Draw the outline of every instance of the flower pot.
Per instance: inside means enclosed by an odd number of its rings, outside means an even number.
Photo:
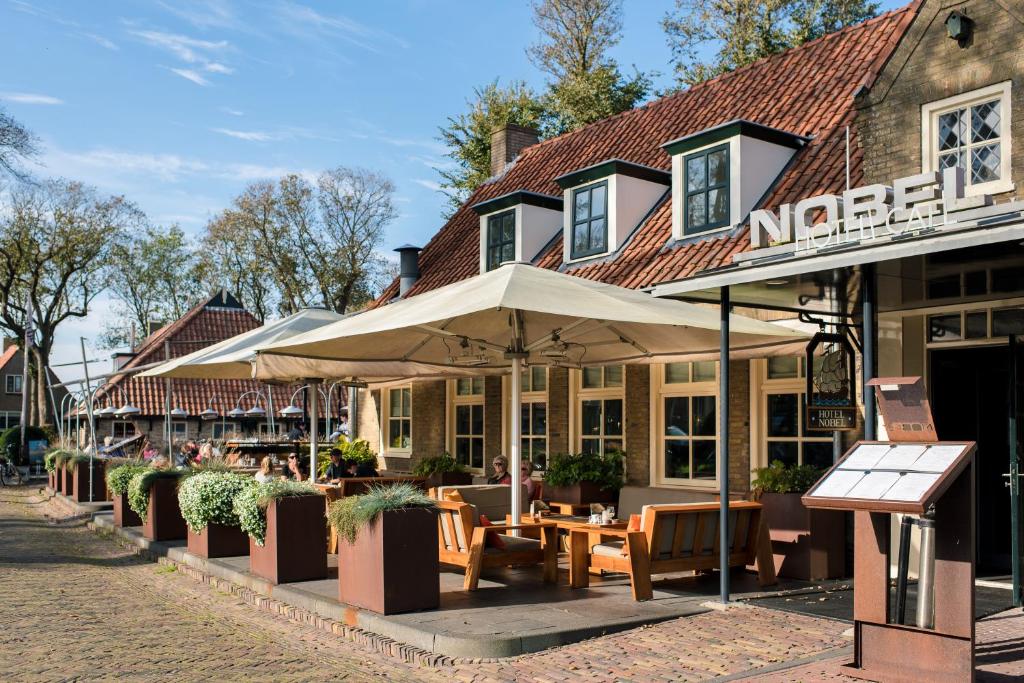
[[[48,471],[48,487],[50,490],[55,492],[58,491],[58,479],[56,471],[52,472]]]
[[[434,488],[442,486],[453,486],[470,485],[474,482],[472,473],[466,472],[442,472],[430,475],[426,480],[427,488]]]
[[[187,535],[187,528],[179,507],[176,490],[178,483],[177,478],[159,478],[153,481],[149,493],[149,501],[146,518],[143,527],[143,536],[152,541],[160,541],[185,539]]]
[[[187,533],[187,548],[189,553],[208,559],[213,558],[243,556],[249,554],[249,537],[237,527],[215,524],[209,524],[198,532],[193,532],[190,528]]]
[[[327,534],[324,497],[319,495],[285,497],[271,501],[266,511],[267,523],[264,546],[260,546],[249,538],[250,572],[276,584],[323,579],[327,577]]]
[[[129,507],[127,493],[118,494],[113,496],[113,509],[115,526],[120,527],[142,526],[142,520],[136,512]]]
[[[391,614],[437,608],[439,604],[439,559],[437,547],[438,522],[436,510],[416,508],[405,510],[394,510],[381,513],[376,520],[361,529],[354,544],[339,538],[338,561],[339,601],[383,614]]]
[[[90,502],[89,490],[90,486],[90,462],[79,462],[74,464],[74,478],[72,492],[69,496],[76,502]],[[103,462],[95,459],[91,464],[91,477],[92,493],[91,502],[100,502],[105,501],[107,496]]]
[[[71,466],[66,465],[60,470],[61,480],[60,492],[64,495],[69,497],[72,495],[74,488],[74,471]]]
[[[763,493],[759,500],[762,505],[771,540],[777,576],[811,581],[843,577],[845,572],[845,521],[843,511],[808,509],[802,504],[800,493]]]
[[[545,500],[550,501],[579,505],[591,503],[613,503],[617,501],[618,492],[610,489],[602,489],[596,482],[582,481],[569,486],[557,487],[545,483],[543,493]]]

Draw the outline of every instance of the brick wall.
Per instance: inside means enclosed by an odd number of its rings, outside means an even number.
[[[375,453],[379,452],[380,434],[380,404],[382,392],[380,390],[358,389],[358,402],[357,430],[358,436],[368,442],[371,449]]]
[[[857,101],[858,142],[863,152],[865,183],[890,183],[892,179],[918,173],[922,168],[921,105],[1012,79],[1012,137],[1016,140],[1024,139],[1024,22],[1024,10],[1020,3],[988,0],[926,0],[911,28],[869,92]],[[944,21],[952,10],[964,11],[975,23],[973,41],[963,48],[947,36]],[[1012,177],[1019,183],[1024,177],[1024,155],[1016,154],[1012,158]]]
[[[650,432],[650,365],[626,365],[626,370],[624,411],[625,415],[625,429],[627,460],[626,464],[627,484],[643,486],[650,484],[650,459],[651,455]]]
[[[569,440],[569,407],[568,402],[569,394],[568,383],[569,372],[568,368],[550,367],[548,374],[548,399],[547,414],[548,424],[549,454],[555,454],[568,453],[570,449]]]
[[[495,456],[500,455],[509,456],[506,452],[502,437],[502,415],[503,407],[502,377],[485,377],[484,402],[484,466],[485,470],[489,470],[489,464]]]
[[[747,493],[750,487],[750,360],[734,360],[729,362],[730,378],[729,384],[729,491],[736,493]]]
[[[415,382],[412,386],[412,459],[388,458],[389,470],[394,460],[394,469],[412,469],[420,459],[439,455],[447,450],[446,439],[446,382],[441,380]]]
[[[508,125],[492,131],[491,142],[491,174],[496,176],[502,173],[506,165],[514,160],[523,149],[537,143],[539,139],[537,130],[515,125]]]

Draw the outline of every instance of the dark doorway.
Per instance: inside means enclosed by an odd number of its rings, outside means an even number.
[[[930,356],[931,379],[930,383],[931,403],[939,440],[975,440],[978,444],[976,482],[977,506],[977,570],[979,575],[1009,575],[1011,538],[1009,490],[1003,475],[1009,471],[1008,410],[1009,388],[1007,346],[993,346],[967,349],[932,350]]]

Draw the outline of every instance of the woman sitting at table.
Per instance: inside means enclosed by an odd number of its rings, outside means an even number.
[[[304,481],[308,479],[308,471],[305,466],[304,462],[300,460],[296,454],[289,454],[288,461],[282,479],[297,481]]]
[[[499,455],[493,459],[492,464],[494,471],[494,475],[488,478],[487,483],[493,485],[511,485],[512,481],[512,477],[508,471],[508,466],[507,459],[503,456]]]
[[[326,469],[324,474],[320,479],[321,482],[327,482],[336,483],[338,480],[352,476],[349,472],[343,459],[341,450],[333,447],[330,452],[330,463]]]
[[[532,478],[532,474],[534,467],[532,461],[524,461],[521,465],[521,482],[526,486],[527,494],[527,500],[532,501],[537,499],[540,493],[540,489],[536,481]]]
[[[255,480],[261,483],[265,483],[276,479],[274,459],[268,455],[261,460],[260,469],[255,475]]]

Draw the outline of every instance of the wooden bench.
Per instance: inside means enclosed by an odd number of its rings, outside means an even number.
[[[590,545],[591,529],[583,528],[570,530],[570,585],[575,588],[589,586],[589,571],[602,569],[629,574],[634,600],[647,600],[653,597],[651,578],[654,574],[721,569],[719,554],[719,506],[716,502],[672,505],[650,505],[643,509],[640,531],[614,530],[601,531],[603,536],[616,537],[620,540]],[[735,501],[729,503],[730,531],[729,568],[756,564],[759,584],[763,586],[776,584],[770,540],[759,503]]]
[[[464,590],[476,590],[483,568],[543,563],[543,580],[547,583],[557,583],[557,559],[556,526],[549,523],[538,523],[484,527],[475,524],[473,508],[470,504],[442,500],[438,501],[439,515],[438,521],[439,559],[441,563],[465,568]],[[543,541],[506,535],[507,530],[539,529],[543,535]],[[486,546],[486,535],[489,530],[500,534],[506,545],[505,549]]]

